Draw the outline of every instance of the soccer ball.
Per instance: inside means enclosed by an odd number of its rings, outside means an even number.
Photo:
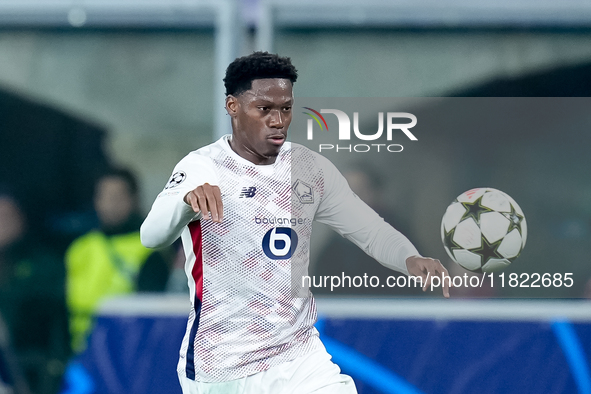
[[[454,261],[467,270],[475,272],[490,272],[503,269],[518,257],[526,243],[527,233],[527,225],[523,212],[516,202],[504,192],[491,188],[476,188],[463,193],[449,205],[443,217],[441,227],[441,236],[445,250]]]

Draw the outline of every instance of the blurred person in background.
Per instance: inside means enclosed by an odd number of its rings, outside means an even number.
[[[320,253],[316,263],[312,269],[311,276],[336,276],[340,277],[344,274],[351,277],[358,276],[363,277],[365,273],[369,279],[374,276],[379,277],[380,283],[384,284],[389,276],[398,277],[402,274],[387,268],[380,264],[361,249],[342,236],[335,232],[331,232],[329,239]],[[392,212],[392,207],[385,203],[384,182],[380,173],[366,163],[357,163],[343,171],[343,175],[354,193],[389,223],[412,239],[414,238],[408,228],[407,224],[397,215]],[[314,294],[357,295],[417,295],[422,294],[421,288],[407,287],[373,287],[369,286],[351,287],[340,286],[333,289],[329,287],[317,287],[312,289]]]
[[[167,259],[166,251],[154,251],[146,248],[140,243],[139,229],[142,222],[142,217],[139,212],[138,184],[134,175],[126,169],[111,169],[98,178],[95,188],[94,203],[100,226],[75,240],[66,251],[67,295],[67,303],[70,314],[70,330],[72,338],[72,348],[76,354],[86,349],[86,341],[93,325],[93,318],[99,305],[106,297],[122,295],[138,292],[160,292],[165,290],[170,268]]]
[[[166,290],[168,293],[175,294],[189,294],[189,289],[184,266],[186,259],[182,245],[179,241],[178,241],[173,244],[173,248],[176,252],[172,260],[172,266],[167,285]]]
[[[63,260],[59,255],[39,243],[28,231],[28,222],[23,211],[14,195],[0,187],[0,313],[6,325],[9,343],[15,355],[18,373],[23,375],[32,393],[39,394],[58,392],[66,360],[69,356],[69,341],[64,289],[64,280],[65,276]]]

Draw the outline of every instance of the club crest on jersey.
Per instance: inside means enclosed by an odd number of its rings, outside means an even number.
[[[251,198],[255,196],[256,191],[256,187],[245,187],[243,188],[242,188],[239,198]]]
[[[293,191],[299,200],[303,204],[310,204],[314,203],[313,190],[311,186],[302,181],[298,179],[293,185],[292,188]]]
[[[186,175],[183,171],[179,171],[179,172],[174,173],[166,184],[165,189],[170,189],[175,187],[179,185],[186,179]]]

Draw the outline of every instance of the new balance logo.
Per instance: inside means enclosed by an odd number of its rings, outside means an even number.
[[[251,198],[255,196],[256,191],[256,187],[244,187],[241,192],[239,196],[239,198]]]

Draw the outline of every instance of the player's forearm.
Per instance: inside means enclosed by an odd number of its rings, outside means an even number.
[[[186,225],[198,218],[198,216],[189,205],[185,204],[179,197],[173,201],[167,197],[159,197],[155,202],[150,212],[144,221],[140,229],[140,235],[142,244],[147,247],[152,248],[157,248],[167,246],[171,244],[178,239]]]
[[[409,275],[406,263],[407,258],[414,256],[420,256],[419,252],[406,236],[399,232],[386,222],[382,221],[380,225],[373,228],[373,232],[372,241],[367,252],[370,255],[383,265],[389,268],[403,273]]]
[[[346,237],[357,245],[369,255],[388,268],[401,272],[408,275],[408,270],[406,264],[406,258],[413,256],[420,256],[420,254],[411,242],[405,236],[380,218],[375,220],[373,224],[357,231],[355,233],[347,234]]]

